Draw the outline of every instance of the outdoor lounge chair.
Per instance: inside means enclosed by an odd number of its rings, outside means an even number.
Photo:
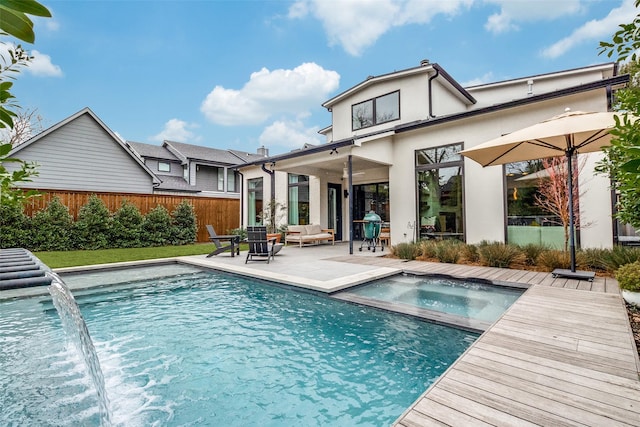
[[[209,234],[209,240],[215,245],[216,249],[206,256],[209,257],[213,256],[229,250],[231,251],[231,256],[238,255],[240,254],[240,235],[217,235],[212,225],[206,225],[206,228]],[[229,242],[228,244],[224,245],[220,242]]]
[[[247,226],[247,241],[249,245],[249,249],[245,263],[246,264],[250,259],[253,260],[253,257],[257,257],[264,258],[258,260],[269,262],[270,258],[273,259],[274,255],[281,249],[282,244],[276,244],[276,238],[267,238],[266,226]]]

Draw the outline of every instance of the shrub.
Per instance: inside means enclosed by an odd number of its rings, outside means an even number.
[[[616,269],[609,269],[605,261],[610,255],[611,249],[599,249],[591,248],[589,249],[581,250],[580,253],[582,261],[581,268],[589,270],[594,270],[607,271],[613,273]]]
[[[76,246],[80,249],[90,249],[88,250],[100,249],[109,247],[108,241],[110,225],[110,213],[103,201],[95,195],[91,195],[87,203],[80,208],[77,221],[74,228],[75,232]]]
[[[142,225],[144,218],[137,206],[124,199],[120,207],[113,216],[110,231],[110,241],[111,247],[124,248],[142,247],[141,235],[142,229]]]
[[[419,242],[419,248],[422,256],[426,258],[436,258],[436,254],[437,242],[434,240],[423,240]]]
[[[496,242],[491,243],[483,243],[478,249],[480,257],[480,262],[484,265],[492,267],[498,267],[503,268],[508,267],[514,262],[522,260],[524,256],[523,252],[517,246]]]
[[[462,258],[471,263],[477,263],[480,259],[479,251],[477,246],[472,244],[464,244],[461,248],[461,252]]]
[[[401,259],[411,260],[415,260],[419,256],[421,252],[419,244],[414,243],[399,243],[398,245],[392,246],[391,250],[393,255],[397,256]]]
[[[524,263],[531,266],[536,265],[538,256],[544,251],[550,249],[546,245],[542,245],[534,244],[530,243],[530,244],[525,245],[520,248],[524,256]]]
[[[547,271],[551,271],[557,268],[566,269],[570,268],[570,253],[558,250],[546,250],[539,255],[537,259],[537,266],[542,267]]]
[[[54,197],[48,204],[46,208],[38,212],[33,216],[31,221],[32,227],[31,248],[35,251],[52,251],[56,250],[61,251],[69,250],[73,249],[72,233],[73,227],[73,219],[67,207],[61,203],[58,197]]]
[[[240,239],[241,241],[247,238],[247,230],[244,228],[236,228],[234,229],[228,230],[228,234],[231,235],[236,235],[240,236]]]
[[[172,233],[171,242],[175,245],[182,245],[192,243],[196,241],[197,233],[197,219],[192,205],[184,199],[174,210],[172,213]]]
[[[457,263],[461,256],[462,244],[459,240],[450,239],[448,240],[444,240],[440,242],[436,245],[435,252],[436,257],[440,262],[449,263]]]
[[[614,246],[612,249],[602,253],[602,262],[606,269],[611,272],[616,271],[620,267],[626,264],[629,264],[640,260],[640,249],[631,247],[621,246]]]
[[[633,292],[640,292],[640,261],[635,261],[635,262],[626,264],[618,268],[615,273],[615,276],[621,289]]]
[[[4,204],[0,206],[0,248],[9,248],[16,247],[31,248],[28,229],[29,227],[29,218],[24,214],[22,206],[20,203],[14,205]]]
[[[158,205],[157,207],[147,213],[142,224],[142,239],[144,244],[148,246],[160,246],[165,245],[170,241],[172,234],[172,220],[168,211],[164,206]]]

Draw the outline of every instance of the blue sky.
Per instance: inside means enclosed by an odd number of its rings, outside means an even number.
[[[35,19],[36,43],[29,46],[36,60],[17,78],[14,93],[23,107],[37,110],[46,128],[88,106],[115,132],[127,140],[156,144],[166,139],[224,149],[236,149],[254,152],[263,144],[275,155],[311,143],[325,141],[317,132],[331,123],[331,114],[321,107],[322,102],[372,76],[414,67],[424,58],[442,65],[454,79],[466,86],[608,62],[606,56],[598,56],[598,41],[610,39],[618,24],[631,22],[637,13],[632,0],[318,0],[289,1],[279,0],[141,1],[85,1],[41,0],[52,12],[53,19]]]

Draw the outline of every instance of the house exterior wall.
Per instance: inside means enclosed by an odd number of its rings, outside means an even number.
[[[144,161],[145,165],[147,165],[151,171],[160,176],[174,176],[183,177],[183,168],[181,164],[177,162],[171,162],[164,160],[160,160],[149,158],[145,158]],[[158,166],[158,162],[170,163],[170,172],[159,171]]]
[[[388,182],[391,226],[391,244],[414,241],[418,238],[415,152],[419,150],[461,143],[464,149],[472,148],[482,143],[563,113],[567,107],[575,111],[608,111],[608,94],[605,88],[573,93],[559,98],[542,98],[474,116],[431,123],[428,119],[428,73],[401,76],[373,84],[331,103],[333,126],[324,132],[335,142],[355,138],[354,145],[340,147],[338,152],[313,152],[276,162],[277,169],[310,175],[310,222],[327,226],[327,187],[329,183],[341,183],[344,190],[348,189],[348,180],[343,178],[341,168],[351,154],[354,164],[353,185]],[[463,158],[463,204],[464,241],[474,244],[484,240],[506,242],[507,234],[505,174],[503,166],[483,167],[471,160]],[[580,231],[581,247],[612,247],[611,200],[608,178],[593,173],[595,164],[602,154],[581,155],[586,159],[586,165],[580,177],[581,191],[581,222],[587,225]],[[436,79],[432,81],[433,113],[436,119],[518,99],[527,100],[527,78],[471,89],[479,103],[471,106],[463,102],[448,85],[443,85]],[[400,120],[355,131],[351,131],[351,105],[400,89]],[[533,95],[596,82],[613,75],[613,66],[609,64],[536,77],[534,81]],[[276,174],[276,198],[287,203],[287,180],[285,171]],[[343,199],[343,238],[347,241],[349,234],[349,208],[347,200]],[[420,120],[424,126],[409,130],[396,127],[400,124]],[[270,179],[265,175],[265,195],[269,194]],[[252,178],[248,168],[243,170],[246,179]]]
[[[37,162],[39,175],[31,182],[20,185],[25,188],[30,188],[129,193],[153,193],[152,177],[133,158],[131,153],[121,146],[88,114],[83,114],[68,123],[17,152],[16,156],[22,160]]]
[[[428,81],[431,73],[423,73],[406,76],[397,80],[384,81],[367,87],[361,91],[343,100],[332,107],[332,134],[333,140],[339,140],[359,135],[364,135],[382,129],[426,118],[429,113],[429,91]],[[399,90],[400,92],[400,119],[386,123],[352,131],[352,105]],[[437,111],[439,115],[450,114],[464,108],[463,104],[460,99],[454,96],[435,79],[432,83],[434,94],[433,99],[437,99]]]
[[[532,88],[532,95],[537,95],[552,92],[561,88],[581,85],[606,78],[612,77],[612,67],[600,65],[588,68],[525,78],[511,80],[503,82],[472,87],[467,89],[478,101],[473,107],[473,109],[481,108],[499,103],[508,102],[512,100],[526,98],[529,94],[529,80],[533,81]]]

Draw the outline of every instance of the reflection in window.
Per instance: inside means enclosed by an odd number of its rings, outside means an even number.
[[[568,193],[566,160],[562,157],[553,158],[506,164],[504,168],[505,172],[507,209],[507,242],[520,245],[532,244],[549,246],[558,249],[565,248],[565,229],[568,225]],[[574,193],[576,226],[579,227],[579,195],[577,177],[580,168],[579,164],[574,170]]]
[[[463,190],[463,162],[459,152],[462,148],[462,144],[451,145],[416,151],[416,164],[418,200],[418,221],[421,238],[446,237],[463,238],[464,229]]]
[[[170,172],[171,168],[171,167],[170,163],[166,162],[158,161],[158,171],[163,172]]]
[[[263,210],[263,178],[257,178],[253,179],[248,179],[248,225],[262,225],[261,219]]]
[[[399,92],[398,91],[359,103],[352,106],[352,129],[355,130],[399,119],[400,115]]]
[[[292,225],[304,225],[309,224],[309,177],[305,175],[288,174],[288,223]]]

